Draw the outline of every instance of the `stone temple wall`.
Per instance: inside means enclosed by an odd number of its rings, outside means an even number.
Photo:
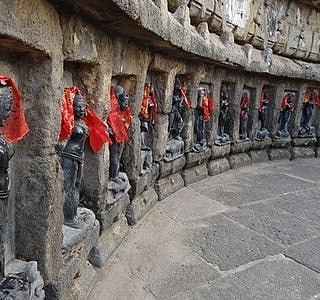
[[[320,85],[319,53],[320,49],[320,9],[318,1],[268,1],[242,0],[96,0],[34,1],[5,0],[0,3],[0,73],[13,77],[23,97],[26,116],[30,131],[24,139],[15,145],[16,151],[10,167],[11,184],[10,197],[10,224],[7,234],[6,260],[8,264],[15,258],[38,261],[38,267],[45,282],[47,299],[85,299],[98,274],[96,267],[101,267],[113,253],[127,234],[129,226],[135,224],[160,200],[192,182],[252,163],[277,159],[291,159],[317,156],[320,131],[318,124],[320,107],[314,107],[312,123],[316,128],[316,137],[302,138],[298,135],[305,92],[311,89],[319,93]],[[60,106],[64,86],[76,85],[84,92],[91,106],[104,121],[110,110],[110,85],[123,85],[129,96],[133,118],[120,169],[127,174],[131,189],[113,204],[107,204],[107,190],[109,174],[109,150],[107,145],[96,154],[86,146],[81,205],[93,211],[96,219],[88,229],[71,242],[66,238],[70,233],[63,227],[63,175],[54,147],[57,142],[60,128]],[[168,131],[168,117],[171,110],[174,83],[177,76],[183,80],[191,107],[183,111],[182,116],[185,125],[181,134],[184,144],[184,153],[175,159],[165,160]],[[158,119],[154,126],[152,145],[152,164],[146,171],[143,167],[139,115],[145,81],[151,81],[158,101]],[[206,131],[207,147],[199,152],[193,151],[194,135],[194,122],[199,86],[207,87],[214,102],[214,110]],[[282,98],[288,92],[295,94],[294,110],[290,122],[290,138],[275,139]],[[230,118],[228,124],[229,143],[216,145],[221,89],[228,89]],[[268,90],[270,98],[267,123],[270,134],[266,140],[258,141],[255,137],[259,128],[258,111],[261,92],[264,88]],[[250,112],[248,124],[248,139],[240,140],[240,101],[243,90],[249,94]]]

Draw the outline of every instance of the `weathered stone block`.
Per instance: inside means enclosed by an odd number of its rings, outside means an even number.
[[[75,229],[65,226],[63,226],[64,239],[62,248],[63,254],[63,264],[57,277],[45,288],[46,298],[47,299],[57,300],[64,299],[72,285],[73,280],[79,272],[84,262],[87,261],[88,255],[93,246],[97,244],[100,230],[98,221],[95,218],[93,213],[87,209],[83,208],[79,208],[80,212],[85,212],[87,217],[85,222],[88,222],[83,229]]]
[[[293,146],[311,146],[309,147],[315,146],[316,142],[316,138],[315,137],[313,138],[293,138],[292,141]]]
[[[158,195],[152,186],[150,188],[137,197],[133,199],[126,209],[126,215],[128,222],[129,225],[133,225],[137,223],[148,211],[150,211],[153,206],[157,203],[158,199]]]
[[[284,148],[270,148],[268,151],[269,159],[272,160],[289,159],[290,159],[290,154],[288,149]]]
[[[105,263],[120,245],[125,237],[127,236],[129,227],[128,226],[126,217],[122,214],[118,216],[116,223],[115,222],[102,233],[96,246],[96,250],[95,255],[99,256],[99,259],[102,263],[103,266]]]
[[[160,178],[163,178],[171,174],[173,174],[183,169],[184,166],[186,161],[185,156],[183,156],[169,162],[163,162],[165,161],[160,162],[160,167],[159,174]]]
[[[181,176],[181,175],[176,173],[168,177],[164,178],[161,179],[156,182],[155,188],[157,193],[158,193],[159,199],[160,201],[164,199],[175,192],[184,187],[184,182]]]
[[[251,160],[252,163],[256,163],[269,161],[269,157],[267,151],[265,150],[255,150],[250,152]]]
[[[231,147],[230,152],[233,153],[239,153],[248,151],[251,147],[252,149],[252,141],[248,140],[249,141],[237,141],[231,144]]]
[[[130,182],[131,188],[128,192],[131,200],[138,196],[150,187],[154,186],[154,184],[159,175],[159,164],[153,164],[152,169],[148,172],[144,174],[141,175],[135,179],[131,181]]]
[[[211,151],[212,159],[220,158],[224,157],[230,153],[231,148],[231,144],[226,144],[224,145],[219,146],[215,145],[212,145]]]
[[[269,136],[267,139],[262,141],[254,140],[252,144],[252,149],[259,150],[259,149],[263,149],[268,147],[272,144],[272,140]]]
[[[210,158],[211,154],[211,150],[208,148],[207,147],[204,151],[198,152],[189,152],[185,154],[186,160],[185,168],[190,168],[190,167],[198,165],[204,163]]]
[[[291,143],[291,138],[285,138],[281,139],[273,139],[272,146],[274,148],[278,148],[289,147]]]
[[[231,169],[238,168],[251,164],[251,160],[248,154],[244,153],[240,153],[238,154],[234,154],[227,158],[229,162],[230,166]]]
[[[307,146],[305,147],[292,147],[292,154],[291,159],[302,158],[310,158],[315,157],[315,148],[312,146],[307,147]]]
[[[73,280],[72,285],[69,290],[64,300],[87,300],[90,292],[93,287],[98,279],[99,279],[98,276],[97,271],[92,264],[91,264],[87,261],[85,261],[83,265],[81,267],[77,275],[77,277]]]
[[[201,165],[192,167],[192,168],[187,169],[183,170],[182,175],[183,181],[184,179],[185,186],[187,186],[190,184],[206,178],[208,177],[208,171],[205,164],[203,164]]]
[[[223,159],[219,159],[211,161],[208,162],[208,174],[211,176],[217,175],[219,174],[227,171],[231,169],[230,168],[229,161],[225,158],[221,158]]]
[[[101,228],[101,231],[103,231],[110,227],[118,217],[120,215],[125,212],[126,209],[130,202],[129,195],[125,193],[118,201],[111,205],[108,205],[106,209],[103,211],[98,213],[97,215],[97,219],[99,220]]]

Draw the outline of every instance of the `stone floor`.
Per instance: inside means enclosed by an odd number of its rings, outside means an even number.
[[[303,159],[291,161],[274,161],[235,169],[219,175],[210,177],[180,190],[157,204],[138,224],[131,228],[126,239],[104,268],[99,270],[100,279],[91,291],[90,300],[127,299],[229,299],[320,299],[320,159]]]

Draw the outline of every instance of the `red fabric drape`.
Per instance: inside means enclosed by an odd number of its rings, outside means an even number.
[[[178,80],[180,91],[183,99],[187,108],[190,108],[191,106],[191,105],[188,99],[185,87],[184,86],[180,81],[181,80]]]
[[[87,103],[87,115],[83,119],[89,131],[89,143],[93,151],[96,152],[100,150],[105,143],[112,143],[107,133],[107,125],[99,118]],[[78,93],[84,96],[80,89],[74,86],[64,88],[63,101],[61,107],[61,128],[59,137],[59,141],[69,138],[72,133],[74,126],[74,119],[73,102],[76,94]]]
[[[319,107],[320,105],[319,97],[318,96],[316,92],[312,89],[307,91],[304,98],[304,102],[308,102],[310,101],[310,97],[313,96],[313,102],[315,106]]]
[[[8,142],[16,142],[20,140],[29,132],[29,128],[26,121],[21,96],[11,77],[4,75],[0,75],[0,81],[4,81],[8,85],[11,87],[13,95],[13,101],[10,114],[4,125],[5,126],[0,127],[0,132]]]
[[[281,104],[281,110],[284,110],[288,107],[286,106],[291,106],[291,110],[295,109],[294,108],[294,106],[293,99],[290,100],[292,100],[290,105],[288,105],[288,102],[290,94],[288,92],[283,98]]]
[[[210,97],[209,93],[207,92],[206,92],[202,100],[202,108],[204,117],[204,121],[207,122],[211,119],[211,115],[214,109],[214,106],[213,101]]]
[[[132,116],[130,108],[128,107],[123,111],[121,111],[115,92],[113,85],[112,87],[111,85],[110,92],[111,110],[107,118],[107,121],[109,125],[112,129],[114,138],[116,142],[123,142],[127,141],[129,137],[128,132],[129,134],[129,128],[132,122]]]
[[[261,113],[263,105],[263,101],[265,98],[265,91],[263,90],[262,89],[259,101],[259,106],[258,111],[260,111]]]
[[[146,83],[144,89],[144,93],[141,106],[140,112],[140,116],[145,119],[149,119],[151,117],[152,120],[155,121],[158,119],[158,105],[157,100],[154,93],[151,93],[151,83]],[[149,106],[150,100],[153,105],[153,107],[152,112],[150,117]]]

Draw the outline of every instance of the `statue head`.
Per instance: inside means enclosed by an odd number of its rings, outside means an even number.
[[[73,107],[74,113],[75,118],[81,119],[82,118],[85,116],[86,116],[87,108],[87,104],[85,98],[80,93],[76,93],[73,103]]]
[[[1,128],[5,123],[9,116],[11,112],[13,101],[13,97],[12,88],[8,85],[4,85],[0,83],[0,124]]]
[[[198,90],[198,98],[202,98],[205,94],[206,92],[206,88],[204,87],[200,87]]]
[[[129,104],[129,97],[125,92],[124,88],[121,86],[119,85],[115,87],[115,93],[118,100],[119,106],[120,106],[120,110],[123,111],[127,108],[128,108]]]

